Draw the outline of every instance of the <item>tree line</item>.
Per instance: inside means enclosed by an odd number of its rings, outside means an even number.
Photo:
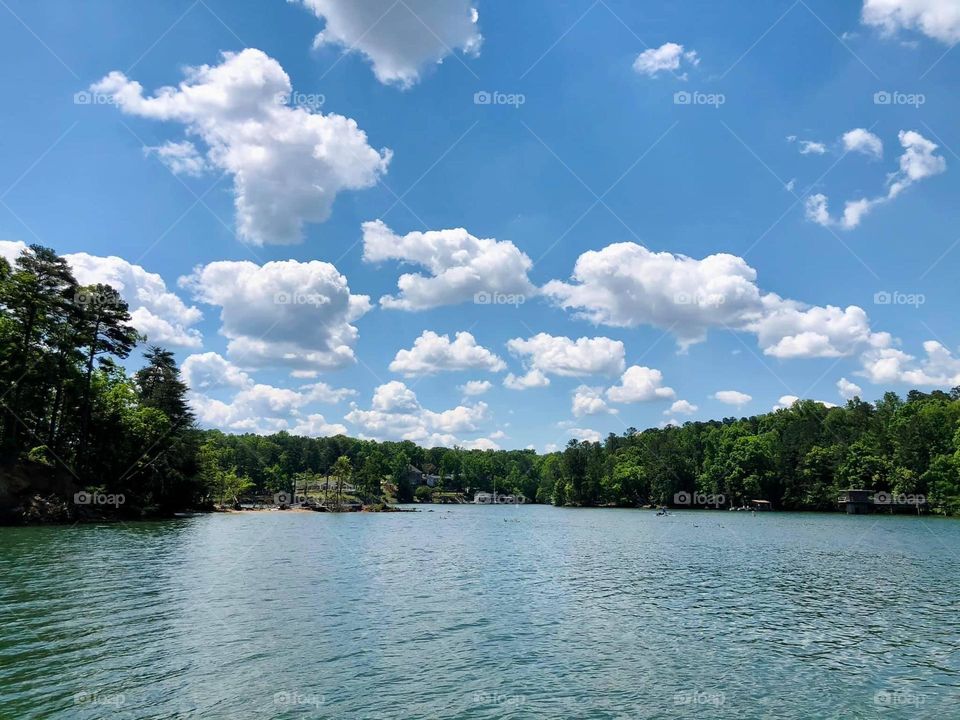
[[[608,435],[604,442],[571,441],[563,450],[538,456],[533,450],[469,450],[462,448],[423,448],[410,441],[380,442],[345,437],[307,438],[280,432],[269,436],[228,434],[197,428],[187,401],[187,390],[171,352],[152,345],[131,326],[129,308],[115,289],[107,285],[79,286],[66,261],[51,250],[34,244],[11,264],[0,257],[0,475],[25,466],[39,479],[44,468],[78,488],[125,495],[127,512],[158,513],[236,501],[246,496],[286,492],[335,478],[342,485],[345,479],[363,499],[413,500],[416,478],[409,467],[437,476],[440,491],[466,493],[493,491],[524,496],[528,501],[569,506],[633,506],[671,504],[679,493],[723,495],[728,506],[764,498],[780,509],[835,510],[838,493],[845,487],[923,495],[935,511],[960,513],[960,387],[948,393],[911,391],[903,398],[889,392],[873,405],[856,398],[837,408],[804,399],[791,407],[748,418],[731,418]],[[144,348],[144,366],[130,376],[121,363],[139,347]]]

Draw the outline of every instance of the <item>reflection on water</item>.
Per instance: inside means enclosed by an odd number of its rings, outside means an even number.
[[[568,510],[546,507],[434,506],[434,512],[342,515],[265,512],[127,525],[0,529],[0,718],[405,718],[409,717],[516,718],[792,718],[955,717],[960,701],[960,521],[870,516],[680,512],[662,518],[649,511]]]

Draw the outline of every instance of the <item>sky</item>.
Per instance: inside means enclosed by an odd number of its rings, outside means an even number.
[[[959,130],[960,6],[955,0],[773,0],[760,4],[611,0],[169,0],[165,2],[2,0],[0,4],[0,254],[10,258],[36,242],[67,256],[80,283],[114,284],[130,305],[133,324],[153,342],[177,352],[200,425],[235,432],[333,434],[434,445],[551,451],[573,438],[591,440],[628,429],[761,413],[805,397],[827,403],[960,385],[957,266],[960,259]]]

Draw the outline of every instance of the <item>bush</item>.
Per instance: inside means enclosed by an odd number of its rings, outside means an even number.
[[[417,502],[432,502],[433,489],[425,485],[417,487],[414,493],[414,496]]]

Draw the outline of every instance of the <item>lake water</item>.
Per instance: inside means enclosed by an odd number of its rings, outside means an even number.
[[[433,512],[341,515],[270,512],[206,516],[167,522],[68,527],[0,528],[0,718],[582,718],[960,718],[960,521],[923,518],[773,513],[679,512],[665,518],[640,510],[572,510],[547,507],[433,506]]]

